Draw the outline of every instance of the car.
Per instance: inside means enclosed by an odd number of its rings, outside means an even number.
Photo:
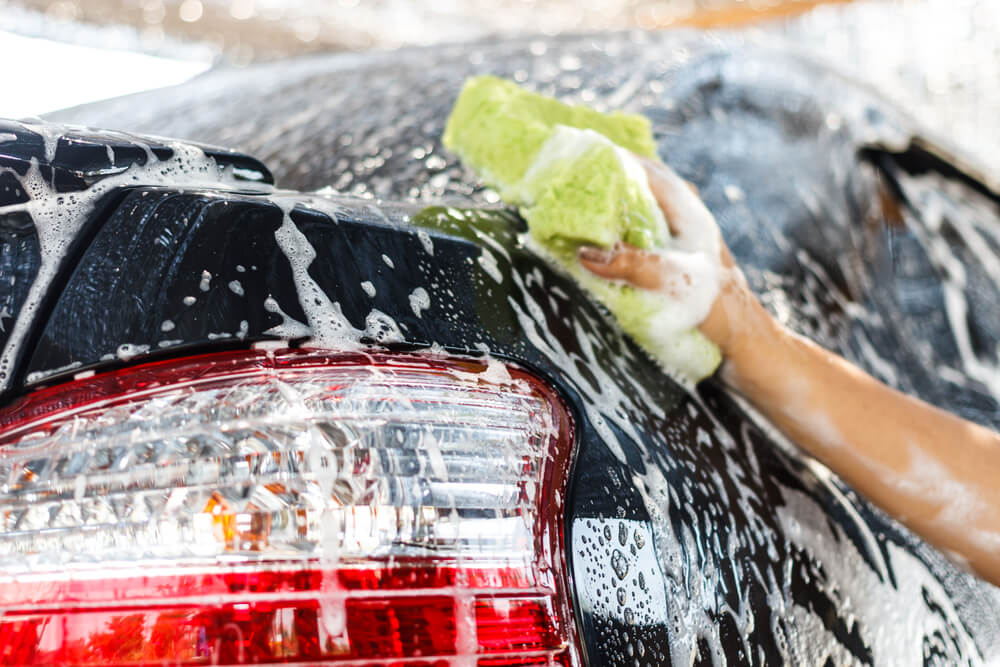
[[[876,93],[824,67],[774,49],[686,33],[631,33],[476,43],[362,55],[339,55],[211,73],[179,88],[71,110],[49,120],[0,124],[0,265],[3,380],[0,419],[0,657],[9,665],[262,664],[425,665],[984,664],[1000,655],[999,591],[923,542],[789,442],[715,378],[689,387],[651,360],[573,280],[532,251],[521,220],[440,148],[439,136],[450,105],[467,75],[488,70],[599,108],[627,107],[649,116],[663,157],[697,185],[763,302],[785,323],[852,359],[883,380],[977,421],[997,426],[996,383],[986,361],[1000,335],[997,304],[997,193]],[[68,119],[127,132],[59,124]]]

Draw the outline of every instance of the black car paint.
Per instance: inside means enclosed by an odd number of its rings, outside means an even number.
[[[956,158],[937,159],[941,142],[921,143],[924,133],[906,114],[871,89],[774,42],[760,43],[746,36],[669,31],[658,33],[609,33],[556,37],[536,36],[362,54],[318,56],[240,69],[218,69],[176,88],[143,93],[56,113],[54,120],[116,127],[233,147],[262,159],[282,187],[305,191],[331,186],[338,191],[389,200],[450,201],[460,206],[497,201],[439,142],[450,107],[465,77],[486,72],[509,77],[544,93],[606,109],[620,108],[649,116],[661,155],[700,189],[752,284],[771,304],[781,300],[792,327],[853,360],[889,383],[982,423],[1000,426],[1000,404],[980,383],[944,381],[937,370],[944,365],[962,372],[963,361],[940,287],[948,272],[920,247],[913,227],[931,228],[920,173],[943,177],[929,188],[944,208],[960,201],[971,209],[963,215],[988,225],[999,217],[996,196],[976,178],[954,178],[965,170]],[[995,342],[1000,336],[1000,297],[990,273],[961,243],[952,243],[954,226],[946,236],[968,272],[962,294],[969,305],[967,323],[974,354],[995,362]],[[905,210],[914,225],[883,225],[877,180],[914,203]],[[869,362],[865,341],[895,370],[895,378]],[[872,316],[863,321],[844,310],[844,302],[854,302]]]
[[[0,208],[25,203],[31,199],[20,180],[36,163],[42,178],[51,185],[51,194],[64,196],[68,207],[72,206],[72,196],[87,189],[109,175],[125,173],[133,165],[146,165],[149,160],[163,160],[172,156],[173,150],[154,139],[145,138],[139,143],[124,133],[76,128],[59,133],[57,140],[43,132],[33,131],[30,123],[0,122],[0,132],[9,139],[0,143]],[[21,311],[41,264],[41,248],[38,234],[27,210],[0,212],[0,230],[4,251],[0,259],[0,274],[10,289],[0,307],[11,320]],[[220,166],[241,170],[238,178],[251,183],[274,183],[270,172],[258,161],[236,152],[208,146],[198,146]],[[90,242],[105,215],[120,205],[122,192],[110,192],[93,205],[94,209],[77,233],[65,255],[72,261]],[[16,385],[23,372],[22,361],[0,377],[0,386]],[[13,327],[5,325],[0,317],[0,347],[6,345]],[[62,289],[57,284],[46,297],[42,312],[51,308],[51,302]],[[33,330],[26,338],[33,342],[40,332]]]
[[[901,586],[888,551],[903,548],[948,595],[943,601],[924,590],[922,615],[942,621],[921,638],[925,664],[975,663],[1000,651],[997,589],[965,574],[837,481],[818,476],[808,459],[780,446],[713,380],[689,393],[660,371],[571,280],[546,265],[519,242],[520,220],[504,212],[424,216],[434,250],[430,253],[409,221],[422,204],[390,204],[340,197],[315,203],[310,195],[264,195],[207,189],[190,192],[140,184],[122,190],[95,212],[59,276],[51,302],[41,312],[6,399],[38,383],[62,381],[84,368],[106,369],[122,362],[102,358],[128,343],[168,356],[262,340],[283,318],[263,306],[272,295],[291,318],[306,321],[287,259],[273,239],[284,212],[297,199],[291,218],[320,254],[308,272],[359,331],[373,306],[393,318],[405,335],[405,347],[439,344],[454,352],[477,353],[482,343],[494,354],[534,369],[563,391],[578,424],[576,460],[566,515],[568,542],[587,520],[605,528],[630,520],[654,533],[674,532],[681,562],[695,574],[710,566],[718,575],[717,601],[704,610],[714,636],[673,637],[667,623],[629,623],[627,614],[600,613],[594,590],[614,565],[616,546],[602,543],[585,555],[571,552],[577,620],[589,664],[662,664],[682,658],[670,648],[695,646],[698,664],[709,664],[717,647],[732,664],[771,664],[798,658],[781,645],[781,634],[795,633],[795,621],[776,610],[768,580],[788,582],[782,595],[820,621],[824,632],[802,642],[835,663],[826,641],[856,664],[893,664],[893,655],[875,655],[871,637],[879,628],[841,613],[840,591],[852,583],[834,579],[836,553],[814,553],[790,538],[776,516],[792,490],[819,506],[834,535],[853,545],[881,584],[866,593],[894,598]],[[855,259],[916,250],[903,231],[888,227],[877,246],[858,248],[856,231],[881,183],[889,183],[904,201],[920,169],[941,170],[942,163],[917,148],[862,148],[857,129],[822,135],[822,106],[797,89],[799,111],[788,111],[770,88],[758,91],[727,68],[733,53],[708,53],[670,73],[674,108],[645,107],[672,161],[701,187],[756,288],[789,297],[792,325],[849,355],[862,323],[845,318],[836,299],[821,299],[822,288],[838,288],[869,309],[882,309],[898,319],[867,334],[898,369],[904,387],[985,422],[996,421],[995,403],[982,391],[955,392],[933,376],[905,344],[907,306],[927,308],[927,303],[896,303],[893,292],[857,290],[857,280],[832,258],[853,250]],[[31,276],[31,231],[23,217],[6,216],[0,279]],[[832,209],[817,211],[792,198],[775,202],[792,184],[769,175],[779,158],[796,170],[796,178],[821,190]],[[594,394],[606,391],[602,378],[622,391],[644,396],[601,429],[594,419]],[[539,304],[547,335],[578,363],[568,368],[533,342],[518,312],[530,311],[530,301]],[[636,480],[654,470],[681,502],[668,502],[667,524],[650,517],[649,493]],[[503,278],[498,285],[476,265],[485,246],[476,230],[495,238],[510,258],[495,254]],[[427,114],[451,100],[465,70],[458,64],[447,76],[430,73],[426,96],[448,90]],[[454,302],[437,297],[419,317],[408,305],[413,286],[436,284],[435,296],[453,290]],[[346,71],[334,58],[327,67],[313,59],[309,76],[362,77],[365,61],[351,60]],[[755,131],[776,143],[764,154],[742,159],[734,138]],[[435,141],[441,119],[425,127],[404,126],[405,139],[384,137],[384,145]],[[973,178],[956,171],[943,176],[968,197],[996,197]],[[279,181],[309,188],[308,173],[287,159],[278,160]],[[761,243],[771,234],[754,212],[779,213],[770,221],[798,246]],[[742,184],[747,201],[735,204],[722,196],[722,176]],[[988,306],[970,316],[987,341],[995,333]],[[929,279],[933,274],[919,263],[911,273],[878,274],[892,281]],[[712,110],[719,105],[743,120],[722,132]],[[422,53],[433,61],[474,52],[473,46]],[[739,627],[734,610],[745,602],[753,612],[753,627]],[[777,536],[774,555],[754,546],[763,531]],[[445,194],[474,193],[458,172]],[[828,283],[816,286],[813,264],[798,258],[799,250],[812,256]],[[369,65],[380,76],[393,56],[379,55]],[[409,187],[404,176],[393,181],[391,163],[387,168],[392,193]],[[658,584],[676,593],[661,561]],[[213,277],[208,291],[200,291],[199,278],[206,269]],[[962,622],[945,617],[942,601],[953,605]],[[375,283],[374,300],[358,287],[363,279]],[[306,151],[309,162],[338,152]],[[873,105],[862,114],[870,120],[883,112]],[[229,280],[241,280],[243,295],[228,288]],[[976,643],[972,650],[960,638],[967,632]],[[568,41],[566,50],[577,54],[580,44]],[[573,329],[583,325],[591,343]],[[621,425],[634,424],[636,438]]]

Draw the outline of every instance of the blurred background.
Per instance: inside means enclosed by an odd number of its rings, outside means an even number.
[[[827,60],[849,75],[868,81],[916,115],[935,139],[962,152],[994,175],[1000,174],[1000,0],[110,0],[0,0],[0,58],[4,64],[0,117],[32,116],[90,101],[183,82],[213,67],[239,67],[318,52],[353,51],[482,39],[499,34],[536,32],[547,34],[609,30],[705,29],[737,34],[749,40],[764,40],[800,51],[803,57]]]

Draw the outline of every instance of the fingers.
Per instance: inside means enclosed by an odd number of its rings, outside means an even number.
[[[714,262],[703,254],[666,250],[656,253],[646,252],[625,244],[619,244],[612,250],[605,250],[589,247],[582,247],[578,254],[581,264],[588,270],[605,279],[625,281],[632,286],[658,292],[667,296],[671,305],[669,326],[666,322],[660,324],[681,330],[699,325],[709,314],[719,289],[719,274]]]
[[[666,247],[655,252],[647,252],[621,242],[608,250],[592,247],[581,247],[578,252],[579,261],[584,268],[601,278],[625,282],[635,287],[658,292],[666,297],[665,306],[651,326],[664,335],[696,326],[728,354],[735,348],[731,344],[734,335],[742,326],[740,316],[730,314],[749,312],[747,303],[763,312],[725,245],[714,218],[699,197],[697,189],[661,162],[639,158],[646,171],[650,189],[668,221],[673,237]]]
[[[627,244],[619,243],[613,250],[604,250],[588,246],[581,247],[578,252],[578,258],[584,268],[605,279],[623,281],[640,288],[650,290],[658,290],[675,296],[690,288],[693,280],[689,257],[684,253],[665,251],[655,253],[644,251]]]
[[[579,261],[588,270],[605,279],[625,281],[637,287],[653,290],[660,289],[664,283],[665,272],[664,259],[659,255],[642,251],[626,244],[620,243],[612,250],[604,250],[588,246],[581,247],[578,252]]]
[[[598,266],[608,265],[616,255],[615,251],[603,249],[597,247],[584,245],[579,247],[578,254],[580,261],[586,265],[591,264]]]

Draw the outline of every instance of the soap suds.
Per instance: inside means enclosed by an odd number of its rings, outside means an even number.
[[[366,317],[364,334],[379,344],[384,344],[404,342],[405,337],[392,317],[377,309],[372,309]]]
[[[984,530],[978,527],[983,518],[991,516],[995,510],[992,504],[968,484],[955,478],[946,467],[923,451],[920,447],[911,444],[907,449],[909,457],[908,466],[903,472],[871,460],[865,460],[866,466],[886,484],[892,487],[901,496],[911,498],[922,505],[929,503],[938,506],[938,512],[933,520],[942,529],[957,533],[962,538],[969,540],[984,550],[995,551],[1000,548],[1000,534]]]
[[[510,385],[515,383],[506,365],[499,359],[490,355],[488,348],[485,350],[487,364],[487,368],[479,374],[481,380],[494,385]]]
[[[369,298],[374,298],[376,295],[376,289],[371,281],[364,281],[359,284]]]
[[[56,368],[48,369],[44,371],[37,371],[29,373],[26,377],[26,381],[28,384],[38,382],[48,377],[69,371],[81,367],[83,363],[76,361]],[[73,379],[77,379],[75,375]]]
[[[116,351],[115,356],[122,361],[128,361],[133,358],[140,355],[145,354],[149,351],[150,346],[145,344],[140,345],[136,344],[130,344],[126,343],[119,346]]]
[[[952,249],[942,229],[945,225],[959,237],[966,248],[976,259],[991,281],[1000,281],[1000,261],[985,240],[982,233],[989,233],[990,225],[985,225],[979,230],[975,221],[987,217],[970,202],[962,202],[960,206],[969,206],[970,210],[953,210],[957,205],[938,190],[940,183],[933,175],[913,179],[910,184],[913,191],[906,194],[922,204],[920,216],[907,215],[907,229],[912,231],[941,275],[941,287],[943,292],[946,316],[965,374],[983,384],[993,399],[1000,402],[1000,345],[981,356],[976,352],[969,320],[969,305],[965,292],[968,288],[968,275],[962,260]]]
[[[480,267],[492,280],[498,284],[502,284],[503,277],[498,265],[496,257],[486,247],[480,248],[480,254],[477,258],[477,262]]]
[[[669,234],[666,220],[647,183],[647,178],[644,168],[635,155],[613,142],[602,134],[590,129],[581,129],[564,125],[556,125],[551,134],[539,150],[535,158],[522,177],[520,185],[511,190],[520,198],[530,201],[522,191],[527,184],[545,180],[546,174],[558,163],[572,163],[592,150],[611,149],[616,157],[627,180],[638,185],[636,191],[644,207],[643,215],[652,216],[650,227],[654,244],[661,245],[667,241]]]
[[[724,193],[727,199],[732,203],[740,202],[745,199],[745,193],[739,186],[732,184],[724,186]]]
[[[702,253],[691,253],[666,250],[659,253],[666,269],[662,291],[668,298],[664,299],[661,309],[649,320],[649,331],[662,347],[669,346],[678,333],[695,328],[708,317],[719,290],[720,267],[717,260],[713,260]]]
[[[411,309],[418,318],[422,318],[422,312],[430,307],[430,297],[426,290],[422,287],[417,287],[409,294],[409,301]]]
[[[776,510],[779,521],[788,538],[811,554],[823,558],[829,597],[838,602],[837,617],[856,618],[857,627],[865,629],[864,640],[869,643],[874,656],[891,659],[899,664],[922,664],[925,658],[924,647],[915,637],[949,636],[965,656],[977,655],[978,651],[967,633],[958,630],[964,626],[947,592],[920,561],[903,549],[890,542],[886,543],[886,562],[895,574],[896,590],[894,596],[882,596],[875,593],[883,583],[839,528],[828,520],[825,512],[806,494],[782,487],[787,503]],[[831,635],[826,643],[818,639],[824,634],[819,627],[810,626],[791,636],[792,663],[822,664],[827,656],[813,654],[816,647],[825,646],[836,663],[843,664],[837,653],[839,642]],[[790,610],[796,610],[793,627],[802,625],[806,618],[814,615],[794,604]],[[853,582],[851,589],[839,591],[836,587],[838,582]],[[850,590],[873,591],[871,595],[851,595]],[[925,612],[929,604],[935,605],[936,615]],[[808,646],[802,646],[800,636],[809,638]]]
[[[279,205],[283,213],[283,223],[275,232],[275,238],[280,248],[290,264],[300,304],[305,315],[315,343],[321,346],[346,350],[354,350],[360,347],[359,339],[364,333],[354,327],[344,315],[338,302],[332,302],[326,294],[309,274],[307,270],[316,257],[316,252],[306,237],[296,226],[290,215],[295,203],[282,201]]]
[[[849,444],[827,413],[814,407],[816,389],[806,380],[800,377],[777,377],[773,380],[782,387],[781,402],[778,408],[785,417],[826,447],[832,450],[846,448]]]
[[[20,185],[31,199],[26,202],[2,207],[2,213],[25,212],[29,214],[37,232],[40,249],[40,265],[0,357],[0,388],[9,385],[11,367],[28,329],[34,322],[37,309],[62,261],[66,251],[91,213],[94,205],[104,195],[114,189],[139,182],[147,185],[168,184],[177,186],[208,185],[215,188],[226,187],[233,180],[197,147],[169,141],[168,146],[174,154],[169,158],[161,161],[146,145],[141,145],[148,155],[145,165],[134,164],[122,172],[108,175],[81,192],[57,192],[49,181],[43,177],[38,160],[33,158],[25,175],[17,175]],[[33,124],[29,129],[43,137],[47,159],[52,161],[62,128]],[[240,182],[238,186],[245,189],[246,184]]]
[[[417,231],[417,236],[427,254],[432,255],[434,254],[434,248],[433,241],[428,233],[424,230],[421,229]]]
[[[309,326],[289,316],[282,310],[277,302],[272,296],[268,296],[264,302],[264,308],[269,312],[279,315],[282,319],[282,323],[270,328],[263,332],[267,335],[277,336],[288,340],[306,338],[312,335],[312,331]]]
[[[244,296],[244,290],[239,280],[233,280],[228,283],[229,289],[235,294],[239,296]]]

